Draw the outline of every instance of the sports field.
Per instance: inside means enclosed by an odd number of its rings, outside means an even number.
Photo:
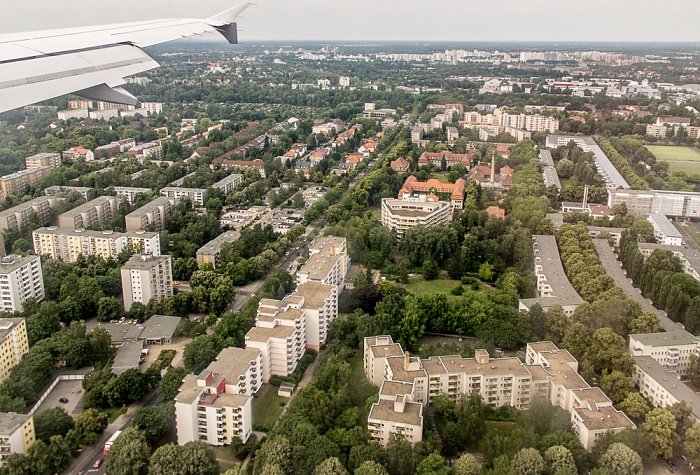
[[[689,175],[700,174],[700,150],[696,148],[673,146],[646,146],[659,161],[668,161],[671,173],[678,172],[684,172]]]
[[[673,146],[652,146],[650,145],[646,147],[654,154],[658,161],[659,160],[672,162],[673,161],[700,161],[700,150],[696,148]]]

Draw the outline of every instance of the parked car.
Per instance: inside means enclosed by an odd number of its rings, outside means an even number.
[[[60,403],[64,403],[64,404],[69,402],[69,400],[65,397],[61,397],[59,400]]]
[[[677,471],[677,467],[672,460],[667,460],[667,463],[669,467],[672,471]]]
[[[93,465],[93,469],[97,469],[100,467],[104,460],[105,459],[101,457],[97,459]]]

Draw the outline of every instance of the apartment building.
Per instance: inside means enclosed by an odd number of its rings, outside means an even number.
[[[415,176],[412,175],[407,178],[397,196],[401,197],[427,195],[434,195],[442,200],[449,201],[454,209],[461,210],[463,207],[465,197],[466,181],[460,177],[454,184],[446,183],[442,183],[436,179],[431,179],[426,182],[419,182]]]
[[[149,226],[154,225],[157,229],[161,230],[166,228],[175,200],[164,196],[155,199],[138,209],[126,215],[125,220],[127,231],[134,231],[148,228]]]
[[[237,438],[244,444],[252,433],[252,398],[262,385],[262,356],[258,350],[235,348],[231,347],[221,351],[215,360],[197,376],[190,374],[184,378],[178,394],[175,398],[175,410],[178,444],[183,445],[188,442],[202,440],[213,446],[229,445]]]
[[[4,318],[0,320],[0,382],[8,377],[12,368],[19,363],[23,355],[27,353],[29,348],[25,318]]]
[[[395,344],[389,335],[364,338],[365,372],[372,383],[382,380],[379,401],[372,406],[368,420],[368,429],[373,439],[386,446],[391,433],[397,433],[414,442],[420,441],[422,430],[422,415],[413,404],[427,404],[436,396],[446,394],[455,399],[477,392],[485,403],[494,408],[507,404],[519,410],[527,410],[533,397],[543,397],[570,413],[574,431],[588,451],[592,450],[598,438],[608,431],[618,432],[635,425],[623,413],[613,408],[611,400],[598,388],[591,388],[578,374],[578,363],[566,350],[560,350],[551,342],[528,343],[525,365],[517,358],[491,358],[486,350],[477,350],[474,358],[463,358],[457,355],[422,359],[411,357]],[[383,362],[383,373],[379,368]]]
[[[672,331],[646,334],[629,334],[630,339],[629,350],[633,356],[650,356],[665,369],[676,373],[682,376],[686,374],[690,366],[691,358],[691,354],[700,357],[700,339],[685,330]]]
[[[128,312],[133,302],[139,302],[145,305],[152,299],[159,301],[172,296],[173,292],[172,268],[171,255],[155,256],[151,254],[136,254],[121,268],[121,279],[122,283],[124,308]]]
[[[645,260],[656,250],[659,249],[669,251],[675,256],[679,258],[683,272],[700,281],[700,252],[694,249],[680,246],[674,246],[661,244],[645,243],[638,243],[638,247]]]
[[[240,239],[241,235],[238,231],[227,231],[220,235],[197,250],[196,257],[198,265],[201,266],[208,262],[216,269],[219,265],[219,258],[223,244],[235,242]]]
[[[47,196],[36,198],[0,212],[0,232],[9,229],[20,229],[29,226],[35,216],[39,224],[44,225],[48,224],[51,209],[56,207],[66,200],[56,197]]]
[[[556,305],[561,305],[567,315],[571,316],[577,307],[583,300],[570,283],[563,267],[555,237],[547,235],[533,235],[534,269],[537,282],[537,298],[519,299],[519,310],[528,311],[535,303],[539,303],[545,311]]]
[[[117,214],[121,199],[113,196],[101,196],[84,204],[62,214],[58,218],[58,227],[66,229],[84,229],[93,226],[102,227],[106,221],[113,219]]]
[[[42,301],[45,295],[41,263],[40,256],[20,256],[10,255],[0,259],[0,292],[2,296],[2,303],[0,307],[1,311],[9,312],[22,311],[24,302],[29,298],[34,298],[38,301]]]
[[[635,370],[634,381],[641,394],[652,403],[653,407],[666,408],[678,402],[684,402],[691,410],[690,420],[694,422],[700,422],[700,396],[693,390],[680,380],[680,376],[677,372],[664,368],[653,356],[633,356],[635,363]]]
[[[61,186],[60,186],[50,186],[45,189],[45,194],[48,196],[65,196],[69,195],[74,192],[80,194],[86,202],[92,200],[92,189],[88,187]]]
[[[27,187],[38,187],[51,170],[48,166],[40,166],[22,170],[0,177],[0,195],[3,199],[12,195],[23,195]]]
[[[700,193],[694,192],[686,192],[659,190],[616,190],[608,189],[608,206],[611,207],[620,204],[625,203],[629,213],[641,216],[647,216],[651,214],[660,214],[665,216],[689,218],[696,217],[700,217]]]
[[[171,199],[178,201],[184,197],[188,198],[196,205],[203,206],[207,198],[207,193],[206,189],[177,187],[165,187],[160,190],[160,194]]]
[[[145,159],[156,160],[162,160],[162,148],[161,144],[153,142],[149,142],[143,144],[135,145],[126,151],[131,155],[138,158],[141,157]]]
[[[136,231],[121,233],[108,230],[104,231],[95,231],[80,229],[76,230],[53,227],[43,227],[32,232],[35,255],[47,255],[54,259],[60,258],[65,262],[75,262],[79,255],[97,255],[105,259],[116,258],[120,252],[130,247],[135,251],[160,256],[161,252],[159,234],[154,232]]]
[[[298,285],[294,292],[286,299],[304,312],[306,335],[305,347],[318,351],[326,341],[331,322],[338,316],[338,286],[312,281],[308,281]]]
[[[309,281],[313,281],[338,286],[340,291],[344,290],[346,276],[349,268],[350,260],[347,250],[347,240],[343,237],[335,237],[325,236],[320,238],[309,248],[310,256],[307,261],[297,273],[297,283],[302,284]]]
[[[134,203],[135,199],[138,194],[143,194],[149,197],[152,195],[152,190],[148,188],[130,187],[112,187],[117,196],[123,198],[127,203],[132,204]]]
[[[262,355],[262,377],[264,382],[268,382],[272,376],[288,376],[295,370],[298,363],[305,351],[306,337],[306,320],[303,309],[295,308],[292,302],[267,299],[262,299],[259,304],[255,325],[245,336],[245,349],[257,349]]]
[[[83,160],[86,162],[93,161],[95,158],[94,152],[81,146],[77,146],[79,147],[74,147],[62,152],[63,158],[74,162],[78,160]],[[110,117],[107,117],[107,121]]]
[[[226,196],[233,191],[234,191],[237,186],[242,183],[244,179],[244,175],[240,174],[232,174],[213,184],[211,188],[222,190]]]
[[[682,246],[683,242],[681,233],[665,215],[654,213],[648,216],[647,220],[653,225],[654,233],[657,243],[662,244],[676,246]]]
[[[629,190],[629,185],[592,137],[578,136],[571,136],[549,135],[546,140],[546,148],[556,148],[567,145],[572,141],[580,148],[584,151],[593,153],[593,159],[597,170],[603,178],[608,189],[618,189]]]
[[[448,225],[452,217],[452,208],[449,202],[438,200],[437,196],[431,195],[424,195],[416,197],[406,197],[403,199],[398,199],[386,198],[382,199],[381,216],[381,221],[384,226],[395,231],[398,239],[402,238],[407,230],[413,227],[418,226],[432,227],[440,225]]]
[[[0,413],[0,469],[6,465],[6,459],[12,454],[18,453],[26,455],[29,448],[35,440],[35,433],[33,419],[32,415],[12,413]]]
[[[25,158],[26,169],[32,168],[47,167],[50,169],[55,169],[61,167],[61,154],[57,153],[41,153]]]

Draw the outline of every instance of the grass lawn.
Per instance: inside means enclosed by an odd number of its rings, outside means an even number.
[[[221,473],[225,472],[225,471],[234,466],[240,465],[242,463],[235,456],[229,446],[218,447],[212,446],[216,459],[219,465],[219,469]]]
[[[646,148],[651,151],[658,160],[673,162],[674,161],[696,161],[700,162],[700,150],[695,148],[676,146],[652,146],[650,145]]]
[[[284,405],[290,399],[276,395],[278,387],[268,384],[264,384],[257,396],[253,400],[253,405],[252,409],[254,425],[256,430],[268,431],[273,427],[280,415]]]
[[[367,421],[368,413],[366,406],[366,400],[372,395],[377,393],[378,389],[370,384],[367,380],[364,372],[363,363],[363,356],[359,349],[349,361],[352,369],[352,375],[351,379],[353,382],[348,389],[349,396],[354,404],[358,409],[360,420],[363,424]]]
[[[432,176],[442,183],[449,183],[449,182],[447,174],[437,174]]]
[[[438,293],[444,293],[448,295],[448,297],[455,297],[449,292],[459,284],[459,281],[448,279],[436,279],[431,281],[427,281],[421,276],[417,276],[409,279],[408,284],[397,284],[418,295],[430,295]]]
[[[688,175],[700,174],[700,161],[668,161],[671,174],[672,173],[677,172],[684,172]]]
[[[682,225],[682,229],[688,233],[692,239],[696,244],[700,245],[700,230],[692,223],[690,223],[686,225]]]

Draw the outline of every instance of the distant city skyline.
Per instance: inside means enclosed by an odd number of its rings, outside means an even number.
[[[246,12],[239,22],[241,41],[267,40],[378,41],[406,40],[417,41],[563,41],[695,42],[700,40],[697,30],[697,19],[700,12],[700,3],[686,0],[669,0],[661,6],[648,0],[590,0],[586,2],[558,2],[506,0],[497,3],[485,0],[444,0],[436,5],[416,0],[357,0],[351,3],[310,0],[261,0]],[[241,2],[237,0],[213,0],[201,3],[181,0],[123,0],[119,2],[99,2],[95,0],[35,0],[31,2],[11,2],[4,7],[3,33],[177,17],[194,18],[207,17]]]

